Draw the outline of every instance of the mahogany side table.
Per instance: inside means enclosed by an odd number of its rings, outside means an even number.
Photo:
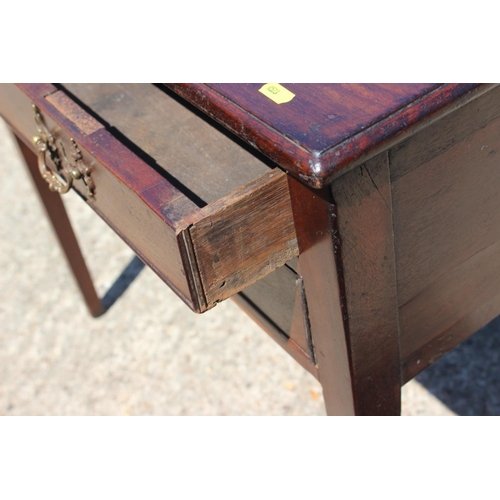
[[[200,313],[231,297],[289,353],[321,382],[329,415],[399,415],[401,386],[500,313],[500,153],[500,86],[493,84],[1,84],[0,113],[15,133],[40,195],[91,313],[96,316],[103,312],[59,196],[73,188],[193,311]]]

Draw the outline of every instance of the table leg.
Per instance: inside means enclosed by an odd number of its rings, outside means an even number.
[[[96,317],[104,313],[104,308],[96,292],[90,275],[79,246],[63,203],[59,194],[49,190],[47,185],[39,173],[37,157],[16,135],[16,139],[37,191],[46,211],[71,270],[83,296],[89,311],[92,316]]]
[[[299,248],[299,272],[303,277],[306,293],[311,331],[320,381],[323,387],[326,408],[329,415],[400,415],[400,392],[401,386],[396,276],[394,254],[390,181],[387,157],[383,154],[337,179],[328,190],[314,190],[290,177],[289,183]]]

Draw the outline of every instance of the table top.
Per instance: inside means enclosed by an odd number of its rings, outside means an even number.
[[[321,187],[329,183],[344,170],[376,154],[390,143],[473,97],[483,86],[479,84],[358,84],[290,83],[284,84],[238,83],[234,84],[166,84],[171,89],[196,106],[289,172],[314,187]]]

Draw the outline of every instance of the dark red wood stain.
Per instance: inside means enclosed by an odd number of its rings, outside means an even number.
[[[475,84],[282,84],[296,95],[289,103],[278,105],[257,91],[263,84],[167,84],[170,88],[206,113],[296,177],[317,188],[327,185],[343,170],[372,156],[390,145],[390,141],[401,134],[411,132],[414,125],[420,127],[443,111],[449,111],[464,99],[470,99],[490,86]]]
[[[290,102],[278,105],[258,91],[262,84],[207,84],[211,88],[232,101],[309,152],[322,152],[356,134],[410,103],[422,95],[438,87],[438,84],[340,84],[336,85],[326,84],[282,84],[296,95]]]

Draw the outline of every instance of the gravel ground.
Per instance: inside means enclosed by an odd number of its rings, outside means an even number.
[[[96,320],[89,316],[68,270],[16,148],[4,124],[0,119],[0,164],[2,170],[0,244],[1,273],[0,302],[0,414],[9,415],[324,415],[321,386],[229,299],[201,316],[192,313],[159,278],[139,261],[117,235],[72,192],[64,200],[100,295],[110,307],[106,314]],[[498,364],[500,349],[500,322],[496,321],[403,388],[403,415],[500,414]]]

